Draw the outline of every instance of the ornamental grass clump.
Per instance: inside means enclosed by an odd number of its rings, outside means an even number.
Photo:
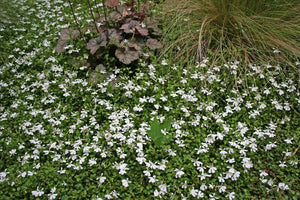
[[[288,63],[292,56],[299,57],[300,53],[299,37],[300,33],[300,20],[299,15],[300,5],[300,1],[272,0],[268,1],[260,0],[185,0],[182,1],[170,0],[166,2],[162,13],[169,16],[163,18],[173,19],[171,24],[168,20],[168,27],[164,37],[165,41],[173,41],[167,43],[164,51],[176,56],[177,59],[185,62],[190,61],[201,61],[206,56],[211,56],[215,60],[221,60],[241,58],[248,63],[261,61],[265,62],[276,61],[284,61]]]

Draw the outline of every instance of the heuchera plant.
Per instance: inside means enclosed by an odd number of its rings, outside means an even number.
[[[138,6],[136,6],[134,1],[129,2],[119,6],[119,0],[109,0],[103,4],[104,8],[104,15],[98,14],[98,19],[95,19],[93,14],[94,21],[94,27],[88,27],[97,31],[97,37],[90,39],[87,43],[87,48],[90,52],[90,55],[95,56],[97,59],[107,53],[113,52],[115,57],[121,62],[127,65],[138,59],[140,55],[150,50],[160,49],[162,46],[158,39],[161,33],[161,31],[158,26],[158,21],[154,18],[149,17],[151,7],[148,2],[142,4],[141,6],[138,0]],[[80,30],[64,29],[62,32],[56,48],[57,52],[62,53],[69,40],[74,39],[80,35]],[[107,7],[111,8],[112,12],[107,13]]]

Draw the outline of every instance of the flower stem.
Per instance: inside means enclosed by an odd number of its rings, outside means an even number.
[[[82,35],[83,37],[83,35],[80,28],[76,15],[75,15],[73,7],[70,0],[68,0],[69,5],[74,19],[77,27],[79,31],[81,37]]]
[[[90,11],[95,25],[96,30],[99,34],[99,29],[98,29],[96,21],[94,15],[92,8],[92,7],[89,0],[87,0],[87,1],[89,8]]]

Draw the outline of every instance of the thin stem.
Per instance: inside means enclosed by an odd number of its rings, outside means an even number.
[[[80,36],[84,36],[83,35],[80,28],[77,18],[74,12],[73,7],[70,0],[68,0],[69,5],[71,9],[72,14],[75,21],[75,22],[80,34]]]
[[[105,31],[107,39],[108,43],[109,41],[109,34],[108,30],[109,26],[107,15],[108,15],[107,8],[106,3],[105,5],[105,0],[102,0],[103,7],[104,9],[105,23],[106,29]]]
[[[108,29],[108,21],[107,14],[108,16],[107,7],[105,3],[105,0],[102,0],[103,7],[104,9],[104,13],[106,26]]]
[[[137,5],[138,3],[137,7],[138,5],[138,10],[140,13],[140,0],[137,0]]]
[[[87,0],[87,1],[89,8],[90,11],[95,25],[96,30],[99,34],[99,32],[96,21],[94,15],[92,8],[92,7],[89,0]]]
[[[101,17],[97,4],[96,0],[94,0],[94,2],[96,9],[99,19],[101,19]]]

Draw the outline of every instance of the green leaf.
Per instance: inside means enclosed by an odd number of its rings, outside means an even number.
[[[62,198],[62,200],[67,200],[68,198],[68,196],[64,195]]]
[[[167,131],[171,128],[171,124],[172,120],[170,119],[166,119],[161,125],[157,119],[156,117],[152,122],[150,131],[148,131],[148,136],[154,141],[155,145],[159,145],[158,146],[165,144],[169,139],[169,137],[163,134],[162,134],[161,130],[163,130],[163,129]]]

